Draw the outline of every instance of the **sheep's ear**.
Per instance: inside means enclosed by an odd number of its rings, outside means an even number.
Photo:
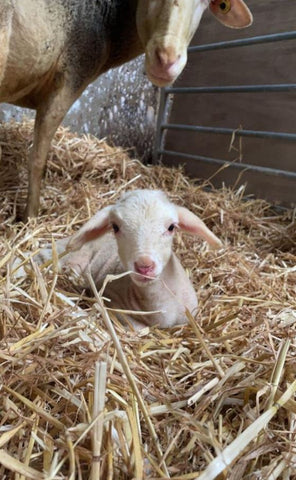
[[[250,26],[253,22],[253,18],[252,14],[249,9],[246,5],[243,0],[211,0],[209,7],[211,11],[221,23],[228,27],[233,28],[242,28]]]
[[[73,235],[68,243],[66,248],[68,251],[72,251],[79,250],[84,244],[101,236],[108,231],[111,227],[109,219],[109,213],[112,206],[108,206],[101,210],[96,213],[87,223],[82,226],[78,232]]]
[[[208,242],[211,247],[218,248],[222,246],[222,243],[216,236],[205,224],[201,219],[186,208],[182,207],[177,207],[178,217],[178,221],[179,227],[183,230],[195,235],[197,235]]]

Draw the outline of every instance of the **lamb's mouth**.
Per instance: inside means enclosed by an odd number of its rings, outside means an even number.
[[[152,283],[157,280],[158,277],[155,275],[144,275],[134,272],[132,274],[132,280],[137,284],[143,285],[148,283]]]

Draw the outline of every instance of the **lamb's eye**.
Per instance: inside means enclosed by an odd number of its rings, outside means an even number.
[[[231,0],[222,0],[221,2],[220,0],[219,7],[222,12],[222,13],[226,14],[227,13],[231,10]]]
[[[175,228],[175,224],[171,224],[168,228],[169,233],[170,232],[174,232],[173,231]]]
[[[119,232],[119,228],[117,224],[113,223],[112,222],[112,227],[115,234]]]

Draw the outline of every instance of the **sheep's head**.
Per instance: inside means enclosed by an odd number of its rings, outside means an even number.
[[[73,236],[68,246],[70,250],[76,250],[89,241],[97,238],[112,229],[116,238],[120,260],[125,270],[132,272],[132,280],[139,285],[144,285],[158,278],[167,264],[172,254],[172,240],[176,229],[180,228],[191,233],[198,235],[208,241],[214,247],[220,246],[221,242],[206,226],[198,217],[184,207],[179,207],[169,201],[163,192],[155,190],[136,190],[125,194],[114,206],[107,207],[100,211]]]
[[[179,76],[187,61],[187,48],[199,24],[204,11],[208,7],[220,22],[229,27],[238,28],[249,26],[252,22],[252,15],[248,8],[242,0],[139,0],[137,10],[137,26],[138,34],[146,54],[145,63],[146,73],[151,82],[160,87],[170,84]]]

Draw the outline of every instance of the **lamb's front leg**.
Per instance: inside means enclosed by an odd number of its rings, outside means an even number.
[[[122,314],[117,315],[117,316],[120,321],[124,326],[125,327],[135,331],[140,331],[148,327],[145,323],[138,320],[137,320],[131,316],[126,314],[122,315]]]
[[[68,238],[61,239],[56,242],[55,246],[58,257],[58,270],[62,272],[68,271],[74,273],[75,276],[79,277],[83,277],[85,272],[89,267],[91,263],[93,253],[91,249],[84,247],[77,251],[71,252],[67,252],[67,246],[71,237],[66,237]],[[45,247],[33,258],[39,265],[46,264],[50,263],[53,259],[53,252],[51,247]]]

